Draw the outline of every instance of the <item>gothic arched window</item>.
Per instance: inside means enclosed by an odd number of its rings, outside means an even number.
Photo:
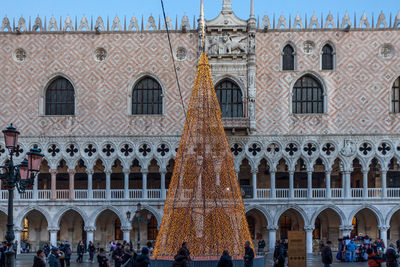
[[[399,113],[400,111],[400,77],[398,77],[395,81],[392,88],[392,112],[395,113]]]
[[[295,70],[295,51],[293,47],[289,44],[288,44],[283,48],[282,63],[282,70]]]
[[[329,44],[326,44],[322,49],[322,70],[333,70],[334,68],[334,51],[333,47]]]
[[[46,90],[45,97],[45,115],[75,115],[75,94],[73,86],[70,81],[63,77],[58,77],[52,81],[49,85]]]
[[[241,90],[237,84],[229,80],[223,80],[217,84],[215,88],[218,100],[221,108],[222,117],[234,118],[232,117],[243,117],[243,107],[242,94]]]
[[[321,83],[316,79],[310,75],[305,75],[298,79],[293,87],[292,104],[292,113],[298,114],[317,113],[324,113],[324,100],[323,89]]]
[[[153,115],[162,114],[162,89],[160,84],[153,78],[146,76],[139,81],[135,86],[132,93],[132,115]]]

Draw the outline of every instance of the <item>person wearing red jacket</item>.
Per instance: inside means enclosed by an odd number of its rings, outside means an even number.
[[[366,252],[367,252],[368,256],[368,266],[371,267],[381,267],[381,263],[383,263],[386,261],[382,259],[378,257],[377,257],[373,250],[370,248],[368,248]]]

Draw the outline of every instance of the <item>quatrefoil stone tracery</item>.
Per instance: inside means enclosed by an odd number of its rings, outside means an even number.
[[[243,149],[241,145],[236,143],[231,147],[231,151],[235,157],[236,156],[237,156],[242,153]]]
[[[369,143],[365,142],[359,147],[359,151],[365,156],[369,154],[372,150],[372,146]]]
[[[293,156],[298,150],[298,148],[296,144],[294,143],[289,143],[285,149],[286,153],[287,153],[291,156]]]
[[[160,144],[157,149],[157,153],[161,155],[163,157],[168,154],[170,150],[168,146],[169,145],[164,144]]]
[[[248,153],[249,151],[251,155],[255,157],[255,155],[256,157],[258,153],[261,152],[261,148],[259,144],[255,143],[254,143],[250,145],[248,149]]]
[[[75,154],[78,153],[79,150],[78,149],[74,144],[70,144],[67,148],[66,150],[67,154],[71,157],[74,157]]]
[[[53,145],[49,145],[51,146],[49,147],[47,152],[53,157],[56,157],[57,155],[60,151],[60,150],[56,144],[51,144]]]
[[[115,150],[113,146],[111,144],[107,144],[103,147],[102,152],[108,157],[110,157],[113,153],[114,155]]]
[[[90,157],[92,157],[95,153],[96,155],[97,150],[93,144],[88,144],[86,148],[85,147],[84,152]]]
[[[123,156],[124,155],[126,157],[127,157],[133,152],[133,148],[128,144],[124,144],[121,148],[121,150],[120,150]]]
[[[149,154],[151,153],[151,149],[149,145],[145,144],[142,144],[139,149],[139,152],[145,157]]]
[[[391,149],[390,145],[388,143],[384,142],[382,142],[378,148],[378,151],[384,156],[386,156],[389,152],[390,154]]]
[[[325,155],[329,156],[335,152],[335,147],[334,145],[330,143],[326,143],[322,148],[322,150],[325,154]]]
[[[314,153],[315,152],[317,151],[316,145],[312,143],[307,143],[304,147],[303,149],[305,153],[309,156],[312,156]]]

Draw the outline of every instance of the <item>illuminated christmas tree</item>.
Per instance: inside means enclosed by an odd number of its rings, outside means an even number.
[[[245,215],[245,210],[234,168],[233,157],[228,144],[221,118],[221,111],[214,87],[207,55],[203,53],[200,58],[194,86],[188,109],[186,122],[175,161],[175,165],[164,208],[164,214],[153,256],[157,258],[170,257],[175,255],[183,242],[187,242],[192,256],[199,259],[219,257],[225,249],[236,258],[242,258],[244,254],[244,243],[251,240]]]

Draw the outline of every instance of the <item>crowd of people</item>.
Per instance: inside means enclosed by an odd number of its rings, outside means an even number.
[[[134,250],[131,242],[125,242],[121,243],[117,242],[110,242],[108,255],[104,248],[97,249],[92,242],[89,242],[87,249],[82,241],[80,241],[76,249],[77,253],[76,263],[83,263],[83,255],[85,252],[89,252],[89,262],[94,263],[94,256],[97,252],[97,261],[99,267],[109,267],[111,262],[113,262],[115,267],[146,267],[150,266],[150,256],[153,251],[153,244],[150,242],[138,252]],[[71,263],[72,252],[70,243],[66,241],[63,243],[59,243],[57,247],[51,247],[47,244],[44,245],[43,249],[38,250],[36,255],[34,256],[33,267],[46,267],[47,262],[49,267],[69,267]],[[190,252],[186,242],[184,242],[173,259],[172,267],[188,267],[191,261]],[[246,242],[245,244],[244,267],[252,267],[255,255],[250,242]],[[233,262],[229,252],[225,250],[219,260],[217,267],[233,267]]]

